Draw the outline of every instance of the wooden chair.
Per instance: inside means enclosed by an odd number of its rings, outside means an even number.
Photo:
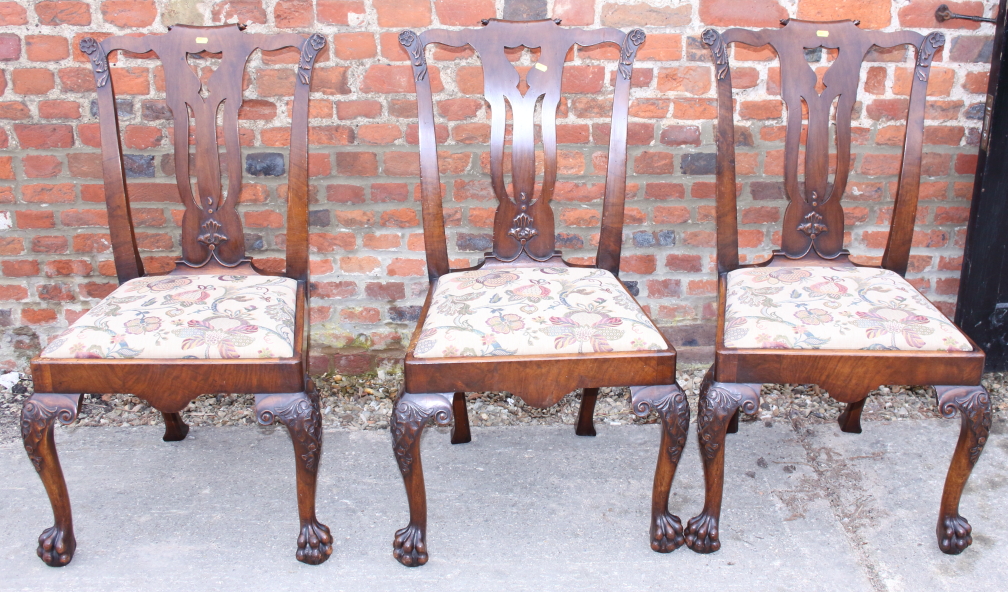
[[[416,566],[426,563],[426,499],[419,445],[422,430],[431,419],[444,426],[454,418],[452,443],[470,442],[465,392],[509,391],[539,409],[556,404],[567,393],[580,388],[583,394],[576,434],[595,435],[592,415],[599,386],[632,386],[632,407],[642,416],[655,409],[661,417],[664,427],[654,484],[651,533],[653,549],[670,552],[683,543],[680,520],[667,511],[668,493],[688,431],[689,411],[684,394],[675,382],[675,351],[617,279],[621,252],[626,173],[626,136],[630,79],[637,50],[646,37],[640,29],[627,33],[611,28],[588,30],[559,27],[559,21],[515,21],[486,20],[482,29],[403,31],[398,38],[411,57],[418,102],[423,227],[430,288],[405,359],[405,384],[391,417],[394,452],[405,483],[410,511],[410,524],[395,534],[394,555],[403,565]],[[424,48],[431,43],[475,49],[483,65],[484,97],[491,107],[490,167],[492,188],[498,203],[494,220],[492,250],[477,267],[450,270],[444,225],[431,85]],[[575,45],[590,46],[609,42],[621,47],[615,82],[605,194],[596,266],[565,263],[555,245],[554,220],[550,205],[557,173],[556,121],[565,58]],[[536,65],[528,70],[526,92],[520,90],[522,78],[503,50],[522,46],[541,50]],[[539,187],[536,183],[536,103],[540,100],[544,173]],[[505,185],[506,107],[511,110],[511,192]]]
[[[752,414],[758,409],[760,383],[816,383],[835,399],[848,404],[839,419],[842,431],[860,433],[860,414],[868,393],[882,384],[935,385],[940,412],[947,417],[962,413],[962,429],[945,484],[937,528],[938,545],[945,553],[959,553],[971,543],[969,523],[958,514],[958,503],[966,481],[983,448],[991,424],[990,397],[980,383],[985,354],[905,280],[913,232],[921,170],[925,98],[932,58],[945,41],[941,33],[862,31],[851,21],[813,22],[790,20],[781,29],[704,31],[702,39],[714,55],[718,94],[716,219],[719,288],[715,362],[703,382],[698,407],[698,432],[706,485],[706,500],[702,513],[689,521],[686,530],[687,546],[704,553],[720,549],[718,524],[722,498],[725,433],[737,429],[737,410]],[[879,267],[853,265],[844,246],[844,213],[840,203],[850,172],[851,115],[856,101],[862,60],[873,46],[887,48],[907,44],[917,48],[899,181],[887,245]],[[787,108],[784,185],[789,201],[783,221],[782,246],[768,261],[755,265],[739,265],[732,84],[727,45],[734,42],[752,46],[772,45],[780,59],[782,96]],[[824,91],[816,92],[816,76],[803,57],[805,48],[839,49],[837,57],[823,77]],[[836,173],[831,184],[828,180],[831,108],[835,100]],[[798,161],[804,148],[804,186],[798,181]],[[802,149],[803,108],[808,109],[807,138]]]
[[[39,536],[38,554],[48,566],[66,566],[76,548],[67,489],[54,446],[53,421],[68,424],[76,418],[84,393],[133,393],[163,413],[166,426],[164,441],[184,440],[189,428],[178,414],[197,395],[224,392],[256,393],[256,419],[265,426],[276,421],[289,428],[295,451],[300,529],[296,559],[317,565],[332,553],[332,537],[315,516],[315,492],[322,433],[318,396],[307,375],[309,294],[307,132],[309,86],[315,58],[326,42],[322,36],[245,34],[240,26],[194,27],[178,25],[162,35],[126,36],[81,40],[80,49],[90,58],[97,88],[105,193],[115,265],[120,286],[50,343],[31,364],[35,393],[23,406],[21,423],[24,445],[48,492],[56,522]],[[107,55],[117,49],[161,60],[174,129],[176,183],[185,210],[182,222],[182,258],[168,275],[146,275],[133,230],[112,80]],[[291,126],[285,273],[277,274],[258,270],[246,256],[242,226],[235,209],[243,184],[238,122],[246,60],[255,49],[276,50],[289,47],[299,49]],[[221,55],[220,65],[203,85],[187,61],[187,55],[204,53]],[[195,138],[195,191],[190,182],[190,110]],[[227,190],[224,194],[218,139],[223,138]],[[218,112],[223,111],[223,134],[216,132]]]

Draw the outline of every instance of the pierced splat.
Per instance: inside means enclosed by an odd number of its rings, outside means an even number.
[[[494,222],[493,258],[510,262],[522,257],[540,262],[556,256],[554,218],[550,205],[557,174],[556,117],[561,95],[561,82],[566,56],[574,45],[589,46],[611,41],[622,47],[615,92],[611,146],[624,146],[610,155],[599,262],[599,266],[618,273],[619,247],[622,237],[622,215],[625,186],[625,135],[630,76],[637,49],[644,41],[644,33],[638,29],[627,34],[615,29],[580,30],[561,28],[556,21],[517,22],[488,19],[483,28],[456,30],[429,30],[420,35],[405,30],[398,38],[411,57],[418,92],[424,225],[428,247],[428,267],[433,278],[448,271],[446,251],[439,244],[444,242],[439,175],[437,169],[432,99],[424,49],[431,42],[453,47],[472,46],[483,63],[484,97],[489,104],[491,118],[490,167],[492,188],[499,203]],[[537,109],[540,118],[544,163],[541,187],[537,191],[535,160]],[[508,110],[511,115],[511,188],[506,187],[504,160]],[[516,65],[511,60],[517,50],[539,50],[531,66]]]
[[[703,33],[703,41],[710,47],[716,66],[720,110],[719,129],[731,126],[731,81],[726,44],[736,42],[754,46],[771,45],[777,52],[781,69],[781,96],[787,108],[787,127],[785,145],[784,184],[789,203],[785,214],[781,249],[788,258],[801,258],[812,252],[825,259],[833,259],[843,254],[844,219],[840,200],[845,190],[850,170],[851,116],[857,97],[861,64],[873,45],[885,48],[911,43],[918,48],[915,82],[911,92],[912,102],[910,118],[921,127],[923,120],[923,104],[927,78],[934,52],[945,43],[940,32],[926,36],[910,31],[887,32],[863,31],[852,21],[817,22],[785,20],[783,28],[758,30],[730,29],[721,34],[709,29]],[[905,151],[897,209],[915,208],[921,155],[920,138],[908,136]],[[806,50],[820,47],[838,52],[820,81],[806,58]],[[831,110],[835,104],[836,171],[833,180],[829,180]],[[803,185],[799,182],[798,169],[803,122],[803,102],[808,116]],[[723,204],[719,194],[719,209],[734,216],[735,202]],[[730,268],[738,262],[724,261]]]
[[[182,225],[182,263],[191,268],[201,267],[212,261],[229,268],[246,262],[241,222],[235,209],[242,186],[242,168],[238,124],[238,112],[243,100],[242,78],[248,58],[256,49],[273,50],[289,47],[302,48],[296,93],[307,93],[313,60],[324,44],[324,38],[316,33],[307,39],[297,34],[266,35],[245,33],[240,26],[231,25],[209,28],[178,25],[170,28],[167,34],[138,37],[111,37],[99,43],[88,37],[81,42],[81,49],[90,57],[98,86],[100,118],[116,119],[113,93],[108,81],[107,53],[118,49],[140,54],[154,52],[163,64],[166,86],[166,101],[174,120],[174,160],[177,186],[185,209]],[[106,150],[106,196],[111,210],[114,200],[129,214],[121,171],[117,172],[108,164],[120,161],[121,153],[118,136],[105,137],[107,127],[103,129],[102,145]],[[222,173],[217,126],[218,114],[221,114],[227,189],[222,188]],[[196,187],[190,180],[189,137],[191,129],[195,138]],[[120,237],[132,242],[132,226],[130,222],[127,236]],[[117,254],[117,271],[121,259]]]

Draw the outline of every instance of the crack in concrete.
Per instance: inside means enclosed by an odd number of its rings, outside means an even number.
[[[798,441],[804,448],[809,465],[816,474],[818,484],[805,482],[797,493],[806,493],[825,498],[829,503],[834,516],[844,532],[849,544],[872,587],[877,592],[887,591],[879,564],[868,551],[867,541],[859,531],[859,527],[875,520],[878,511],[866,506],[874,497],[865,491],[855,491],[862,479],[861,472],[851,466],[843,456],[829,447],[817,446],[812,440],[813,430],[799,413],[792,411],[789,418]],[[856,496],[851,509],[843,498],[842,492],[852,493]],[[868,458],[881,458],[884,454],[880,452]]]

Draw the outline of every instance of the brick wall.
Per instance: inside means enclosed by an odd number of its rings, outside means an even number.
[[[954,310],[994,27],[959,21],[941,26],[932,17],[939,0],[657,0],[647,3],[599,0],[245,0],[200,3],[190,0],[0,1],[0,328],[0,369],[21,368],[49,340],[116,286],[102,193],[93,77],[77,45],[82,36],[161,31],[170,23],[248,22],[250,31],[318,31],[329,39],[313,80],[310,171],[312,175],[313,370],[366,370],[377,358],[401,356],[427,287],[420,229],[416,115],[408,64],[395,36],[402,27],[470,26],[489,16],[517,19],[555,17],[570,25],[644,27],[649,38],[638,54],[631,95],[629,183],[622,279],[636,284],[642,302],[690,359],[709,357],[714,317],[714,100],[712,67],[698,36],[706,26],[776,26],[779,18],[859,19],[865,28],[946,29],[947,44],[932,67],[920,204],[909,278],[948,315]],[[434,50],[431,75],[442,102],[438,110],[450,255],[459,264],[473,262],[489,247],[494,200],[486,177],[489,128],[475,59],[469,52]],[[885,241],[910,83],[912,52],[874,52],[863,66],[861,99],[855,110],[854,164],[845,200],[848,247],[863,260],[879,261]],[[114,73],[140,248],[150,271],[168,270],[177,253],[181,210],[172,175],[170,122],[163,100],[164,77],[151,61],[118,58]],[[566,101],[562,107],[557,195],[558,245],[575,261],[591,260],[597,240],[608,134],[604,119],[613,85],[613,50],[581,50],[565,74]],[[784,201],[781,183],[784,132],[778,70],[768,50],[738,48],[734,53],[739,149],[741,247],[748,262],[777,246]],[[285,138],[295,55],[289,52],[253,57],[247,101],[241,113],[248,183],[241,197],[249,253],[271,267],[282,268]],[[994,1],[948,3],[957,12],[992,15]],[[831,62],[829,52],[809,51],[808,58],[820,75]]]

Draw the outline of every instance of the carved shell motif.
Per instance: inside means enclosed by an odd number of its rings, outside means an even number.
[[[819,235],[829,231],[826,225],[822,223],[823,217],[818,213],[814,211],[807,213],[803,220],[797,227],[797,229],[807,234],[813,240]]]

